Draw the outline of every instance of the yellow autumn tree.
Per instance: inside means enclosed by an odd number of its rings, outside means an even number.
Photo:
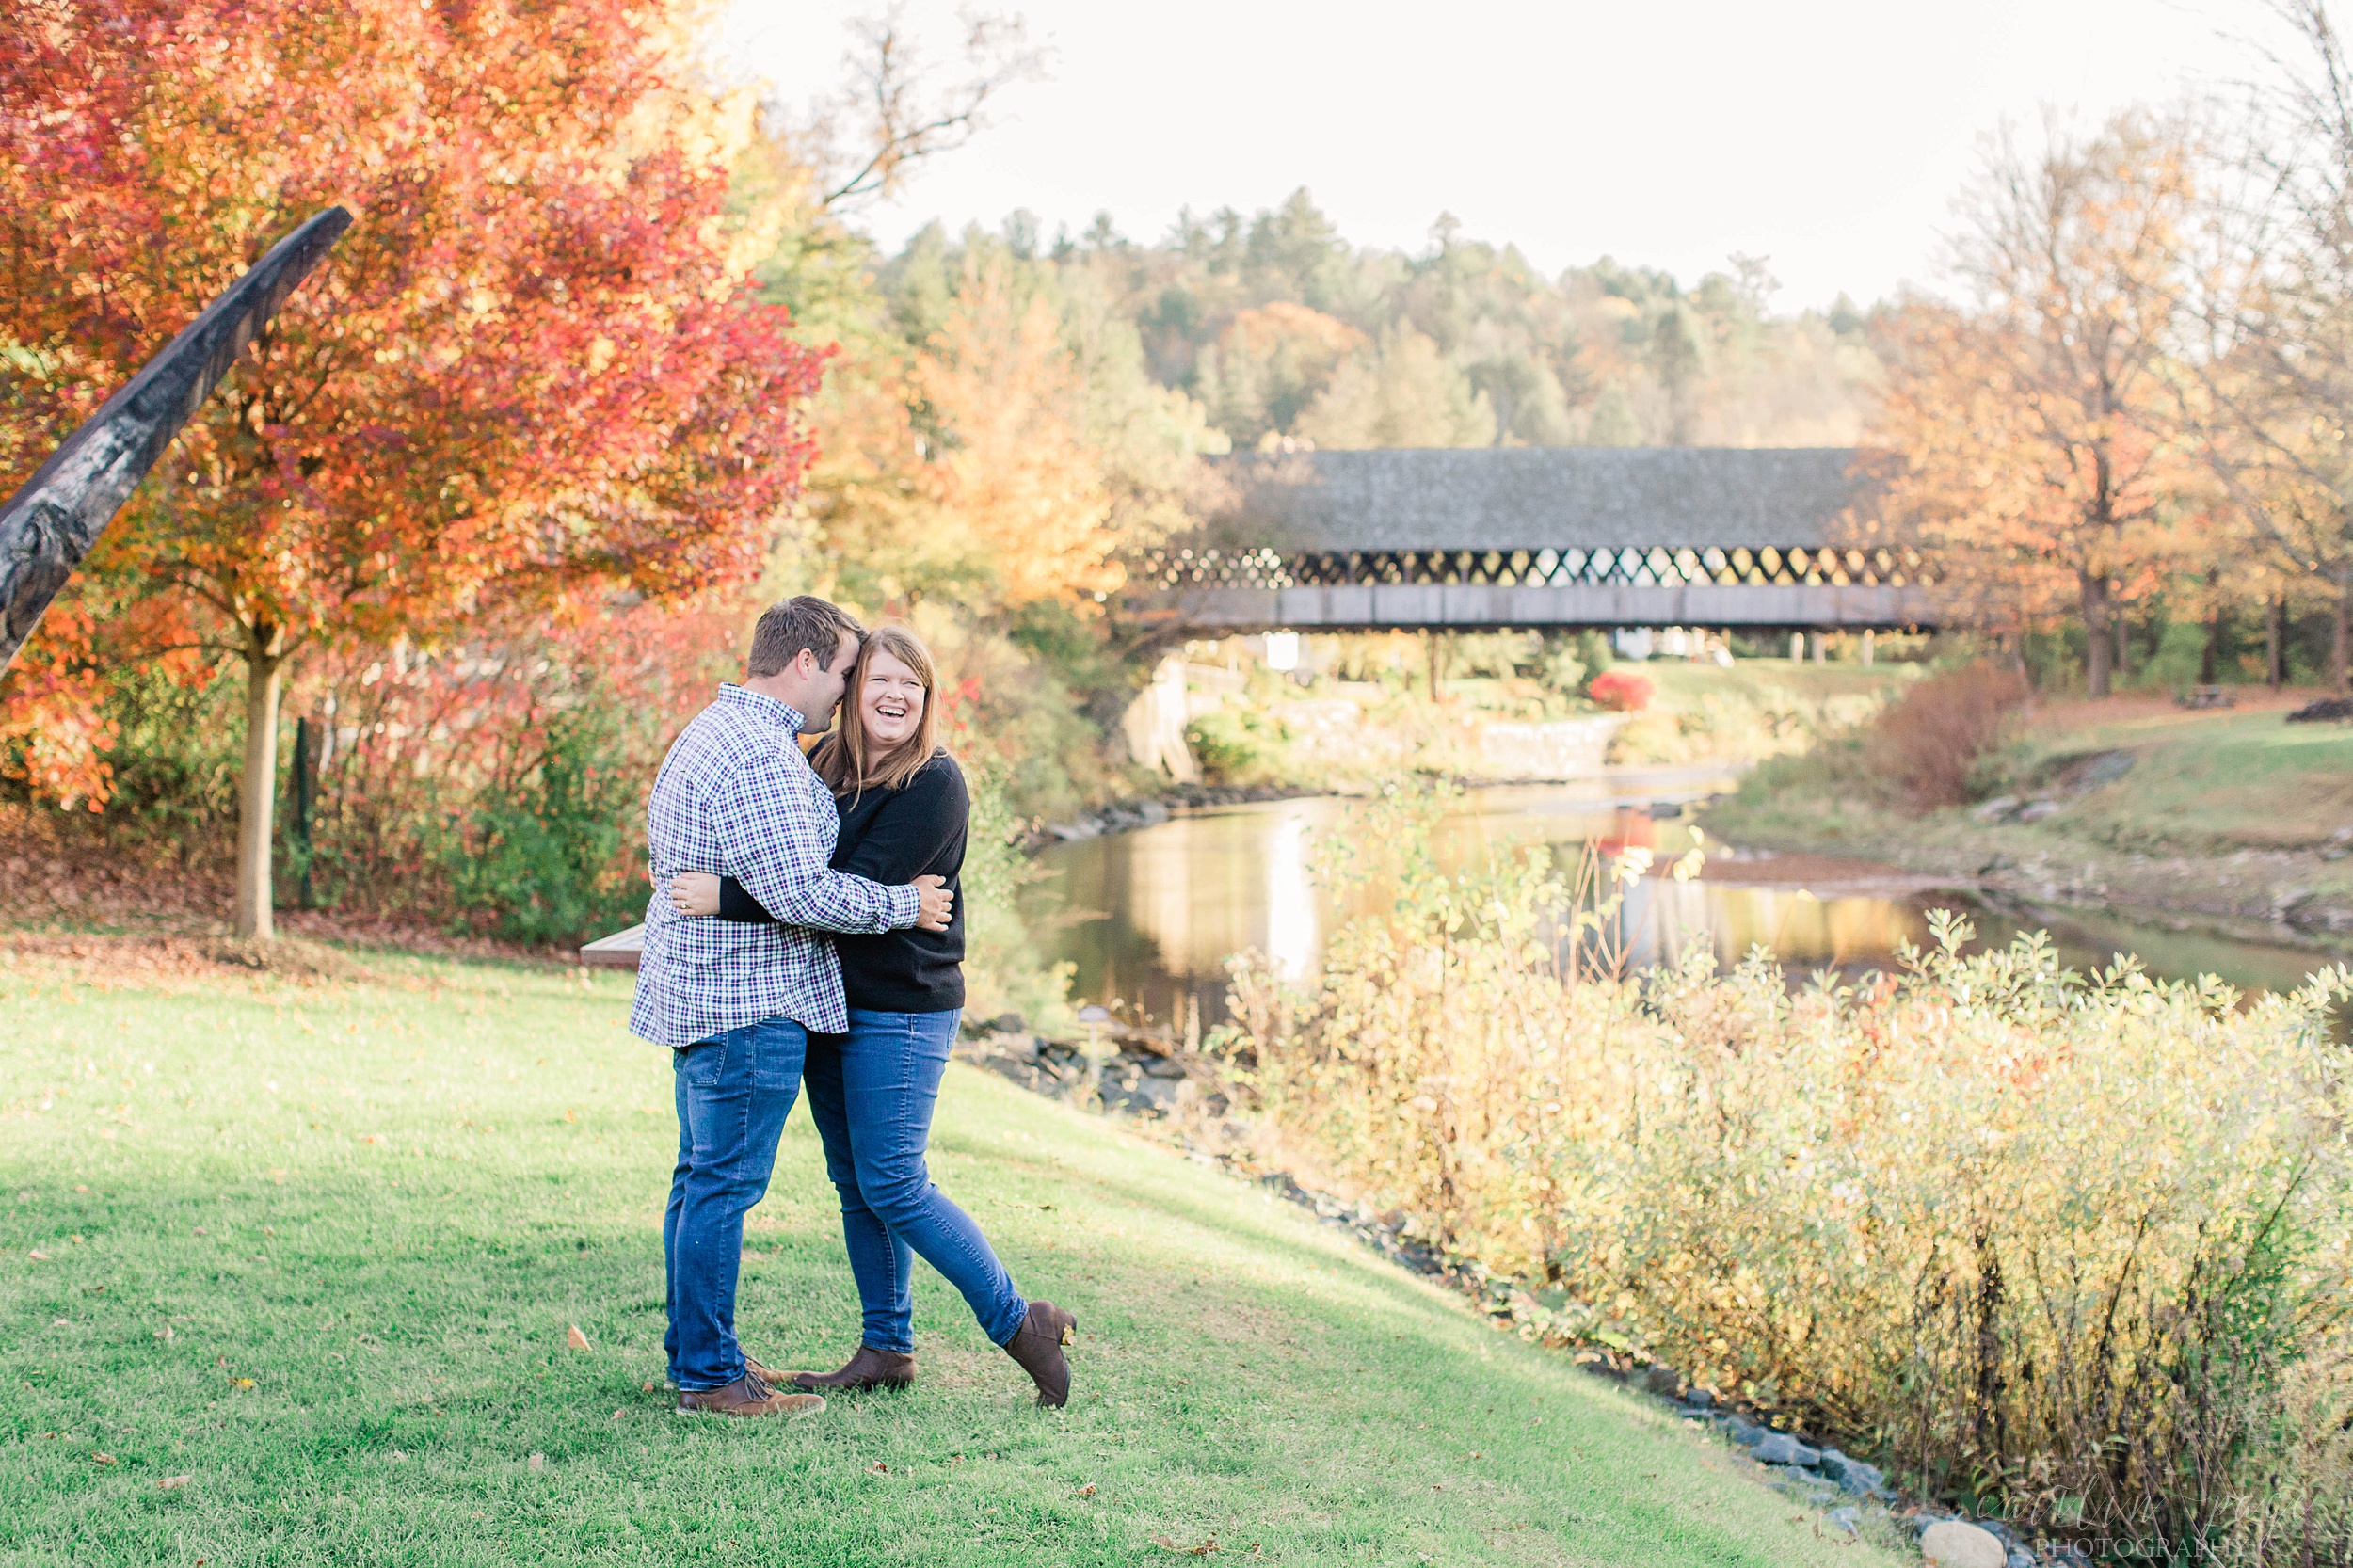
[[[1125,580],[1115,555],[1120,543],[1100,454],[1084,430],[1084,389],[1063,341],[1058,312],[1042,291],[1025,288],[984,256],[968,268],[945,325],[919,353],[913,380],[936,426],[940,447],[933,471],[939,518],[953,527],[999,602],[1010,608],[1053,599],[1080,604],[1097,602]]]
[[[1323,390],[1345,357],[1367,342],[1363,333],[1325,313],[1295,302],[1280,299],[1239,310],[1202,356],[1195,372],[1196,390],[1221,429],[1239,443],[1254,442],[1270,433],[1286,430]]]
[[[1320,446],[1336,449],[1395,447],[1474,447],[1492,443],[1497,426],[1491,404],[1463,372],[1448,361],[1434,340],[1406,326],[1385,329],[1375,343],[1358,348],[1340,362],[1324,390],[1296,422],[1296,431]]]
[[[2190,152],[2178,128],[2129,112],[2083,140],[2052,124],[2041,147],[2029,152],[2005,133],[1963,206],[1953,267],[1975,297],[1970,310],[1914,300],[1881,330],[1888,373],[1882,403],[1865,440],[1884,464],[1877,523],[1901,530],[1931,551],[1957,616],[1996,629],[2038,622],[2071,601],[2086,631],[2090,695],[2109,692],[2119,604],[2155,589],[2204,504],[2178,363],[2169,353],[2185,230],[2197,197]]]

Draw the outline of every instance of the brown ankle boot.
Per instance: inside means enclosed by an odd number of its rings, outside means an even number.
[[[913,1381],[916,1361],[911,1354],[881,1351],[861,1344],[848,1363],[833,1373],[801,1371],[791,1374],[790,1381],[800,1388],[812,1391],[856,1391],[878,1387],[904,1387]]]
[[[1004,1348],[1008,1354],[1031,1375],[1038,1387],[1037,1404],[1056,1409],[1067,1403],[1071,1374],[1063,1349],[1075,1341],[1077,1324],[1075,1316],[1047,1301],[1032,1301],[1023,1322]]]
[[[710,1390],[681,1390],[676,1407],[681,1413],[713,1413],[746,1417],[813,1414],[825,1408],[823,1398],[807,1392],[790,1392],[775,1389],[756,1374],[747,1372],[733,1383]]]

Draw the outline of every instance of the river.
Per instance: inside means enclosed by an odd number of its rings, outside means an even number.
[[[1347,802],[1311,798],[1190,811],[1156,826],[1048,846],[1037,858],[1041,875],[1025,897],[1031,922],[1051,959],[1074,965],[1076,998],[1173,1025],[1193,1005],[1204,1027],[1224,1017],[1226,956],[1255,947],[1294,977],[1311,973],[1330,932],[1358,910],[1319,886],[1313,873],[1321,837],[1349,828]],[[1635,965],[1673,961],[1692,942],[1707,942],[1727,966],[1761,942],[1797,972],[1833,967],[1850,972],[1889,962],[1900,941],[1927,942],[1929,910],[1945,906],[1968,915],[1983,942],[2006,942],[2024,925],[2048,929],[2065,962],[2087,970],[2130,952],[2161,977],[2213,973],[2243,988],[2290,988],[2326,958],[2291,947],[2239,941],[2078,912],[1991,909],[1967,891],[1937,888],[1890,869],[1813,856],[1744,856],[1712,861],[1699,880],[1678,884],[1663,874],[1644,878],[1627,899],[1621,939]],[[1491,787],[1467,792],[1442,826],[1435,848],[1443,864],[1542,844],[1564,869],[1574,866],[1589,841],[1651,848],[1659,873],[1692,844],[1679,805],[1717,785],[1705,777],[1621,776],[1560,785]]]

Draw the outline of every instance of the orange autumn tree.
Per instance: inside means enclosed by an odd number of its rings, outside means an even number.
[[[321,642],[441,638],[489,608],[622,588],[664,600],[759,571],[770,528],[811,455],[797,410],[817,385],[819,359],[788,337],[788,313],[747,298],[728,248],[724,119],[686,72],[681,19],[627,0],[30,0],[0,25],[0,485],[10,485],[275,240],[313,211],[341,202],[355,227],[187,429],[85,566],[84,600],[109,607],[168,605],[184,642],[243,660],[249,685],[236,880],[236,930],[267,937],[279,697],[288,662]],[[21,728],[27,707],[72,687],[50,660],[40,680],[9,694]],[[97,649],[94,661],[152,656],[153,640]]]
[[[1916,300],[1884,325],[1880,344],[1888,368],[1883,403],[1865,440],[1882,456],[1881,519],[1924,543],[1937,560],[1946,597],[1963,618],[2002,630],[2035,622],[2071,601],[2087,630],[2089,691],[2107,695],[2119,603],[2153,587],[2196,511],[2198,477],[2185,420],[2184,379],[2169,353],[2184,232],[2197,196],[2188,151],[2173,129],[2132,113],[2080,142],[2054,127],[2043,149],[2029,154],[2004,136],[1966,206],[1954,267],[1975,296],[1972,310]]]
[[[916,381],[948,439],[935,469],[941,507],[961,523],[968,544],[988,567],[1000,602],[1013,608],[1055,597],[1080,601],[1117,588],[1125,577],[1113,554],[1120,544],[1099,456],[1083,425],[1082,384],[1063,345],[1059,315],[1042,293],[1017,288],[1002,267],[971,267],[945,327],[917,356]]]

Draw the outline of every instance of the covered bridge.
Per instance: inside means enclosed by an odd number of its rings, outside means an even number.
[[[1217,467],[1225,493],[1209,528],[1132,563],[1129,612],[1168,631],[1208,635],[1274,629],[1330,630],[1675,626],[1763,629],[1907,629],[1933,623],[1934,612],[1909,552],[1852,543],[1846,516],[1858,495],[1850,448],[1489,448],[1318,452],[1235,456]]]

